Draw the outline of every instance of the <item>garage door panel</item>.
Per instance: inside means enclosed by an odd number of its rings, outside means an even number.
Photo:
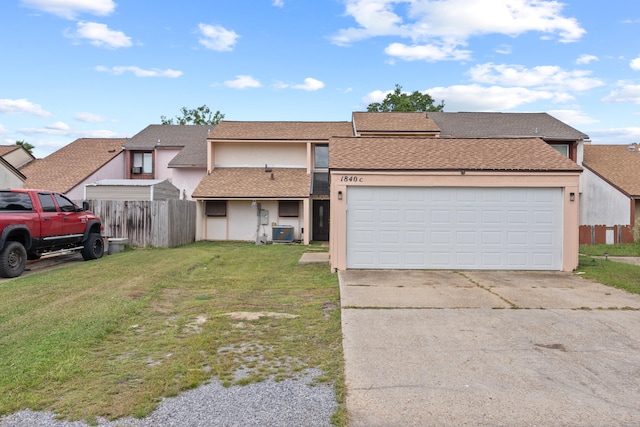
[[[347,268],[420,268],[513,269],[560,270],[562,263],[562,190],[558,188],[444,188],[403,187],[349,187],[347,191],[349,204],[347,211]]]

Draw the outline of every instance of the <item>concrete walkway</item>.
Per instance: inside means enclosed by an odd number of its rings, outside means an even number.
[[[640,417],[640,296],[593,283],[569,273],[406,271],[345,271],[339,273],[341,292],[347,398],[351,426],[463,425],[570,425],[574,426],[637,425]]]

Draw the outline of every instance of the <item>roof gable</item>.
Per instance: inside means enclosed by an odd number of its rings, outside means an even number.
[[[440,127],[442,136],[459,137],[538,137],[548,140],[579,140],[588,139],[587,135],[546,113],[506,113],[484,112],[430,112],[426,114]]]
[[[372,138],[332,138],[330,142],[330,169],[365,170],[455,170],[459,169],[483,171],[581,171],[580,166],[559,153],[540,138]]]
[[[292,140],[296,141],[313,140],[327,140],[333,136],[353,136],[353,128],[351,122],[291,122],[231,121],[221,121],[211,133],[208,139],[243,140]]]
[[[597,174],[632,197],[640,198],[640,145],[636,144],[628,145],[594,145],[588,144],[584,146],[584,154],[583,165]],[[632,152],[629,147],[634,147]]]
[[[25,187],[32,188],[41,188],[66,193],[82,182],[88,177],[117,156],[122,152],[122,146],[126,139],[122,138],[82,138],[76,140],[46,157],[30,163],[20,170],[26,176]]]

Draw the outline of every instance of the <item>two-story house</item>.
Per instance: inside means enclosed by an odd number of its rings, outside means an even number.
[[[192,195],[198,202],[197,239],[268,241],[281,226],[292,227],[296,241],[329,240],[332,269],[367,268],[442,268],[571,270],[577,266],[579,179],[582,170],[570,157],[578,157],[584,135],[546,115],[513,116],[523,128],[485,131],[487,135],[455,137],[447,125],[441,126],[431,113],[355,113],[351,122],[316,123],[290,122],[222,122],[209,134],[207,151],[207,175]],[[468,116],[464,113],[459,113],[465,126],[482,130],[485,120],[502,121],[504,116],[493,113]]]
[[[212,130],[207,139],[207,173],[192,195],[198,202],[196,239],[215,240],[240,240],[261,242],[273,240],[274,227],[287,227],[288,240],[298,240],[308,244],[311,240],[324,241],[329,240],[329,184],[328,179],[329,155],[329,139],[333,136],[353,136],[352,122],[256,122],[222,121]]]

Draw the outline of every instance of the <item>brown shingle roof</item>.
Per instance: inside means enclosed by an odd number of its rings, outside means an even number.
[[[0,156],[3,156],[19,148],[19,146],[14,144],[15,145],[0,145]]]
[[[157,146],[166,147],[184,147],[192,145],[200,145],[206,149],[206,142],[207,136],[214,127],[213,125],[150,125],[129,139],[124,145],[126,149],[130,150],[143,149],[147,150],[156,148]]]
[[[309,197],[311,177],[304,168],[274,168],[269,172],[265,172],[265,168],[216,168],[202,180],[192,195],[195,198],[284,198]],[[270,179],[272,172],[274,179]]]
[[[327,140],[333,136],[353,136],[353,128],[351,122],[282,122],[222,121],[211,132],[208,139],[258,140]]]
[[[441,138],[332,138],[329,145],[330,151],[330,168],[353,170],[452,170],[456,169],[500,171],[581,171],[580,166],[562,155],[539,138],[504,138],[494,139],[472,138]]]
[[[75,187],[100,168],[122,152],[122,146],[127,140],[123,138],[80,138],[46,157],[31,163],[20,170],[27,178],[24,184],[25,188],[34,188],[47,189],[66,193]]]
[[[584,154],[583,165],[597,174],[632,197],[640,197],[640,145],[634,145],[634,151],[630,151],[628,145],[584,145]]]
[[[538,137],[546,139],[573,140],[588,139],[587,135],[579,131],[546,113],[507,113],[485,112],[430,112],[426,114],[441,128],[441,136],[460,137]]]
[[[389,132],[412,133],[420,132],[423,133],[437,133],[441,130],[436,123],[423,112],[354,112],[352,116],[355,129],[359,133],[364,132],[368,133],[375,132]]]

